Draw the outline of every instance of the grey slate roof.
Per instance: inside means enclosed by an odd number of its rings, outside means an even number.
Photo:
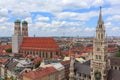
[[[120,66],[120,57],[110,57],[110,62],[111,66]]]
[[[90,61],[88,61],[84,63],[76,62],[75,63],[75,70],[78,74],[79,73],[85,74],[90,76]],[[106,80],[120,80],[120,70],[114,70],[110,69],[108,73],[108,79]],[[120,67],[120,58],[116,57],[111,57],[111,59],[110,57],[111,65],[116,66],[114,65],[119,65]]]
[[[116,70],[110,70],[108,74],[108,80],[120,80],[120,71]]]
[[[75,62],[75,71],[78,73],[87,74],[85,75],[90,75],[90,61],[88,61],[86,62],[81,64],[80,62]]]

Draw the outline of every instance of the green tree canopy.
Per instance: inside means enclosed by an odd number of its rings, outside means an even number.
[[[119,57],[120,57],[120,51],[115,53],[117,54],[114,56]]]
[[[10,48],[6,50],[7,53],[11,53],[12,52],[12,48]]]
[[[39,60],[39,62],[35,64],[35,68],[38,68],[40,66],[41,62]]]

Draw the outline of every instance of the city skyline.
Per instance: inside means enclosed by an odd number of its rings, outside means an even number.
[[[102,6],[102,9],[104,24],[106,28],[107,35],[110,36],[120,36],[120,28],[119,23],[120,15],[119,10],[120,12],[120,2],[117,0],[95,0],[97,1],[91,0],[84,0],[86,1],[80,0],[75,0],[77,1],[71,0],[62,0],[58,2],[57,0],[45,0],[47,1],[42,0],[38,1],[28,0],[24,1],[18,0],[10,0],[12,1],[7,0],[5,1],[0,1],[0,36],[12,36],[14,29],[13,31],[14,26],[14,22],[16,19],[20,19],[22,21],[26,20],[27,22],[28,20],[29,36],[33,36],[35,35],[40,37],[43,36],[94,36],[95,34],[95,29],[97,25],[98,17],[99,10],[99,6]]]

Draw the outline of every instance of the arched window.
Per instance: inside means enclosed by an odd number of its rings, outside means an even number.
[[[99,27],[102,28],[102,25],[100,23]]]
[[[52,58],[52,52],[50,52],[50,58]]]
[[[100,34],[98,32],[98,39],[100,39]]]
[[[46,58],[48,58],[48,55],[46,51]]]
[[[103,39],[103,34],[101,34],[101,39]]]

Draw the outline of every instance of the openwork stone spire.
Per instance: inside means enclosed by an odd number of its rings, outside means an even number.
[[[102,7],[100,5],[100,10],[99,17],[98,24],[103,24],[102,15]]]

